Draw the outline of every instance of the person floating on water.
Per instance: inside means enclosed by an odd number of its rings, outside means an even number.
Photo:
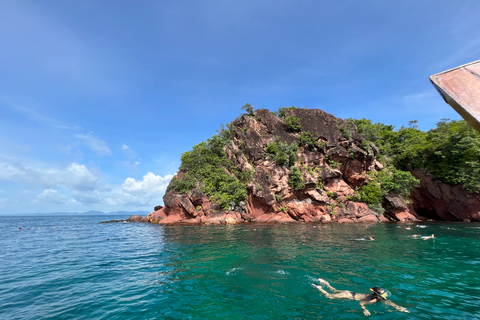
[[[328,282],[323,279],[319,278],[319,282],[328,288],[334,293],[330,293],[325,290],[319,285],[311,284],[315,287],[321,292],[329,299],[348,299],[353,300],[360,301],[360,305],[363,310],[364,316],[369,316],[370,312],[366,309],[365,305],[374,303],[380,301],[382,301],[398,310],[399,311],[409,313],[409,311],[405,308],[397,305],[388,299],[388,295],[386,291],[379,287],[374,287],[370,288],[371,294],[364,294],[356,293],[352,291],[344,290],[338,290],[331,286]]]
[[[411,236],[414,238],[420,237],[424,240],[433,239],[435,239],[435,237],[433,233],[431,236],[423,236],[415,234],[416,235]]]

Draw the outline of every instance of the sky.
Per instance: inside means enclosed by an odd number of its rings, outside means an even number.
[[[241,106],[249,102],[256,109],[265,108],[275,112],[280,106],[318,108],[341,118],[365,118],[399,127],[417,119],[420,130],[430,130],[442,119],[460,119],[435,90],[428,79],[430,75],[480,59],[480,0],[405,0],[399,1],[361,0],[238,0],[116,1],[76,0],[0,0],[0,214],[102,211],[152,211],[154,206],[163,204],[162,198],[169,181],[178,169],[182,153],[215,134],[222,124],[229,123],[242,113]]]

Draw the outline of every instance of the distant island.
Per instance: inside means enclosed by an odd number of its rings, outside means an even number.
[[[121,216],[143,215],[148,214],[148,211],[115,211],[106,213],[101,211],[96,211],[92,210],[90,211],[81,213],[73,212],[63,212],[41,213],[31,213],[9,214],[0,214],[2,216],[72,216],[85,215],[90,216],[99,215],[114,216],[114,215],[118,216],[123,215]]]
[[[397,130],[392,126],[379,123],[373,124],[371,120],[340,119],[321,110],[291,107],[272,112],[266,109],[253,110],[251,105],[247,104],[241,108],[246,112],[219,130],[217,134],[182,154],[181,165],[177,174],[171,181],[163,198],[165,206],[156,206],[155,211],[143,218],[138,215],[133,220],[153,223],[230,224],[246,222],[334,222],[345,223],[431,220],[480,221],[480,136],[464,121],[442,120],[435,129],[425,132],[418,129],[415,121]]]

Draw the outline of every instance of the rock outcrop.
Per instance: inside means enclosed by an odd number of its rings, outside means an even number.
[[[444,183],[438,180],[433,180],[430,174],[417,170],[413,170],[412,173],[416,178],[420,180],[420,186],[412,192],[411,197],[413,205],[413,210],[423,217],[435,220],[460,221],[480,221],[480,194],[473,194],[468,192],[459,185],[452,186]]]
[[[367,141],[358,133],[354,124],[335,117],[321,110],[301,109],[285,110],[285,117],[299,118],[302,133],[308,133],[311,138],[310,144],[300,142],[300,132],[292,132],[284,121],[268,110],[264,109],[256,110],[253,115],[242,115],[230,124],[231,140],[224,148],[225,154],[235,167],[245,172],[251,172],[251,179],[247,185],[247,199],[239,204],[232,203],[228,210],[223,210],[203,193],[200,186],[186,193],[166,192],[163,207],[158,207],[142,221],[164,224],[179,223],[214,224],[232,224],[246,222],[338,222],[343,223],[417,220],[416,214],[401,198],[393,196],[385,200],[387,212],[381,213],[374,212],[364,203],[354,201],[356,190],[369,181],[368,172],[380,170],[384,167],[375,159],[378,151],[374,144]],[[294,165],[284,166],[278,164],[266,150],[269,145],[274,142],[299,145]],[[293,167],[298,168],[302,186],[298,188],[292,187],[289,179]]]

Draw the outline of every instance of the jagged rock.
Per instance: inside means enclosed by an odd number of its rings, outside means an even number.
[[[288,214],[295,220],[307,222],[313,222],[322,221],[322,216],[328,213],[326,211],[325,205],[311,200],[310,198],[306,198],[308,199],[300,200],[295,199],[287,203],[286,206]]]
[[[324,189],[331,192],[336,193],[336,196],[349,196],[354,194],[354,191],[351,186],[348,185],[343,179],[339,178],[332,178],[334,179],[329,179],[324,185]]]
[[[166,217],[166,215],[163,208],[162,209],[155,211],[147,215],[145,219],[148,222],[153,223],[157,223]]]
[[[229,209],[223,210],[203,193],[200,187],[195,188],[186,194],[179,194],[172,191],[166,192],[164,196],[164,207],[159,206],[144,219],[149,222],[165,224],[178,223],[233,224],[244,222],[289,222],[293,221],[314,222],[367,222],[410,219],[409,212],[410,208],[402,207],[385,217],[378,217],[364,204],[347,200],[355,193],[355,188],[360,188],[369,181],[367,171],[381,170],[382,166],[375,157],[379,149],[371,143],[368,150],[362,149],[364,138],[358,133],[354,124],[335,117],[321,110],[297,109],[285,110],[285,116],[299,118],[302,133],[308,132],[311,142],[299,147],[295,166],[301,174],[303,186],[296,190],[289,185],[292,164],[285,166],[276,164],[274,159],[265,150],[271,142],[281,142],[290,145],[295,142],[299,144],[299,133],[289,131],[284,122],[267,109],[256,110],[254,116],[243,115],[232,122],[229,131],[231,139],[224,148],[226,156],[238,170],[248,173],[252,178],[247,184],[247,199],[241,206],[231,202]],[[186,172],[178,172],[176,178],[181,178]],[[317,143],[313,148],[312,141]]]
[[[99,223],[104,224],[113,223],[126,222],[139,222],[137,221],[131,221],[127,219],[123,220],[119,220],[115,219],[116,220],[103,221]]]
[[[349,215],[350,215],[358,219],[368,215],[372,215],[373,213],[371,209],[364,203],[354,202],[349,200],[346,204],[346,209]]]
[[[322,170],[320,175],[323,180],[340,177],[342,176],[342,172],[340,170],[336,169],[328,168],[324,168],[326,169]]]
[[[433,180],[431,176],[419,170],[415,170],[411,172],[415,177],[420,180],[420,187],[415,190],[411,195],[414,205],[414,210],[422,217],[438,220],[438,218],[450,221],[480,221],[480,193],[474,194],[468,192],[459,185],[453,186],[449,185],[437,180]]]
[[[183,194],[180,198],[180,203],[186,212],[194,217],[198,216],[197,215],[197,212],[194,207],[188,196],[188,195]]]
[[[323,190],[321,193],[317,190],[307,190],[305,193],[309,195],[311,199],[312,199],[318,202],[329,203],[330,203],[330,199]]]
[[[358,186],[362,186],[367,181],[367,177],[365,174],[366,169],[364,164],[360,161],[356,159],[352,159],[354,160],[347,161],[345,167],[344,172],[344,176],[347,181],[354,185]]]
[[[374,223],[379,222],[379,220],[376,215],[370,214],[357,219],[357,222],[363,222]]]
[[[145,219],[141,216],[139,215],[136,215],[132,216],[124,220],[131,222],[143,222],[144,220]]]

